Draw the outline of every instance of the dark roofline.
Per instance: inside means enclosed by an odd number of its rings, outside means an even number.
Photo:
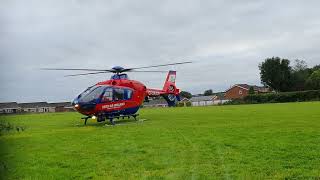
[[[70,102],[57,102],[55,103],[50,103],[48,104],[52,107],[72,107],[72,103]]]
[[[46,102],[33,102],[29,103],[20,103],[17,105],[23,108],[31,108],[46,107],[52,107]]]
[[[19,108],[19,107],[17,102],[2,102],[4,103],[0,103],[0,107],[1,109],[14,108]]]
[[[236,84],[230,87],[230,88],[226,90],[226,92],[230,90],[235,87],[238,87],[243,89],[248,90],[251,88],[249,87],[253,87],[255,91],[258,91],[264,88],[268,88],[267,87],[254,85],[242,84]]]

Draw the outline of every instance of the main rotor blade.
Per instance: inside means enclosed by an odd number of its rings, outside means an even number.
[[[167,73],[169,71],[137,71],[133,70],[128,72],[156,72],[163,73]]]
[[[78,76],[89,75],[96,74],[109,73],[109,72],[104,71],[102,72],[97,72],[91,73],[87,73],[75,74],[63,76],[65,77]]]
[[[100,69],[82,69],[68,68],[41,68],[41,70],[65,70],[70,71],[68,70],[73,71],[98,71],[102,72],[100,71],[109,72],[114,72],[114,70]]]
[[[158,67],[162,67],[166,66],[175,65],[187,64],[192,63],[191,61],[187,61],[185,62],[172,63],[168,64],[157,65],[149,66],[141,67],[131,68],[125,69],[125,71],[129,71],[137,69],[151,68]]]

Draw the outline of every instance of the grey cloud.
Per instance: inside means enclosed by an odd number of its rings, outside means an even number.
[[[272,56],[279,56],[291,59],[305,59],[310,66],[320,63],[318,48],[320,44],[319,2],[291,0],[279,1],[258,1],[254,0],[238,1],[214,1],[210,0],[194,1],[177,0],[163,1],[135,1],[115,0],[103,1],[95,0],[91,1],[79,0],[68,1],[56,0],[33,0],[29,1],[9,0],[2,0],[0,4],[0,48],[1,74],[0,101],[27,101],[44,100],[49,101],[70,100],[78,93],[90,85],[108,78],[110,74],[72,78],[63,78],[69,72],[46,72],[37,70],[42,67],[62,67],[109,68],[115,65],[130,67],[167,63],[174,61],[194,60],[195,64],[176,67],[170,67],[178,70],[178,84],[180,88],[195,93],[200,93],[205,89],[211,88],[215,91],[221,91],[236,83],[260,84],[258,66],[263,59]],[[166,74],[130,74],[130,78],[140,80],[150,87],[161,87]]]

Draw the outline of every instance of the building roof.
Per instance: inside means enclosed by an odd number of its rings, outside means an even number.
[[[237,87],[247,90],[251,89],[249,88],[252,87],[254,88],[254,91],[263,92],[268,92],[269,90],[269,88],[261,86],[252,85],[244,84],[236,84],[234,85],[228,89],[227,88],[226,92],[235,87]]]
[[[249,90],[251,86],[247,84],[238,84],[234,85],[244,89]]]
[[[48,104],[52,107],[71,107],[72,106],[71,102],[58,102],[56,103],[50,103]]]
[[[181,101],[188,102],[191,100],[187,98],[183,98],[182,100],[181,98]]]
[[[253,86],[255,91],[262,92],[270,92],[270,89],[268,87],[258,86]]]
[[[223,93],[219,94],[217,94],[213,96],[213,99],[216,100],[225,100],[226,98],[225,99],[225,94]]]
[[[197,97],[193,97],[189,100],[192,102],[207,101],[213,101],[213,97],[211,96],[195,96]]]
[[[16,102],[2,102],[4,103],[0,103],[0,109],[10,108],[14,109],[12,108],[19,108],[18,103]]]
[[[31,108],[46,107],[51,107],[50,104],[49,104],[46,102],[34,102],[30,103],[19,103],[18,105],[22,108]]]

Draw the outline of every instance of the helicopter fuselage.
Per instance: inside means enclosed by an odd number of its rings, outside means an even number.
[[[175,85],[175,78],[176,72],[171,70],[168,74],[167,79],[164,86],[162,90],[154,89],[149,89],[142,83],[138,81],[133,80],[129,80],[126,74],[119,74],[112,76],[111,80],[100,82],[93,86],[89,88],[78,96],[72,103],[75,109],[80,113],[89,117],[95,116],[103,119],[115,116],[123,116],[132,115],[136,113],[139,109],[147,97],[164,96],[168,102],[168,105],[173,99],[167,98],[169,94],[174,97],[178,96],[179,92]],[[170,77],[174,76],[174,79],[170,78]]]

